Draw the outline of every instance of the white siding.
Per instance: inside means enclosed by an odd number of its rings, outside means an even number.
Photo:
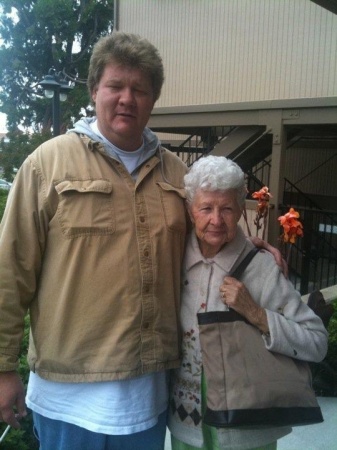
[[[228,103],[276,99],[288,99],[337,96],[337,16],[308,0],[119,0],[119,29],[136,33],[146,37],[157,46],[163,58],[166,74],[163,92],[156,106],[176,106],[197,104]]]

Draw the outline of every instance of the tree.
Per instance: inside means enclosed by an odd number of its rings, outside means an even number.
[[[2,177],[9,181],[12,181],[15,175],[16,170],[20,167],[22,163],[30,153],[31,153],[41,144],[52,137],[51,131],[41,133],[35,132],[22,132],[19,130],[11,131],[7,134],[8,139],[4,139],[0,141],[0,166],[2,167],[3,173]]]
[[[61,105],[61,131],[64,132],[79,117],[80,111],[91,111],[88,107],[90,103],[85,81],[91,52],[94,44],[100,37],[111,32],[113,27],[113,0],[1,0],[0,5],[0,68],[0,111],[6,114],[11,143],[15,147],[15,137],[22,137],[17,127],[25,134],[41,133],[48,138],[52,123],[52,102],[44,97],[39,83],[52,67],[75,81],[75,87],[71,92],[65,105]],[[2,149],[6,144],[2,142]]]
[[[24,128],[32,128],[36,131],[50,129],[51,123],[51,102],[43,99],[42,91],[38,84],[48,72],[50,68],[55,68],[56,72],[63,72],[74,78],[85,80],[91,51],[94,43],[103,35],[111,31],[113,20],[113,0],[94,1],[90,0],[4,0],[0,2],[3,12],[0,22],[0,37],[3,41],[0,51],[0,64],[2,69],[0,75],[0,103],[1,111],[7,114],[9,131],[21,124]],[[78,117],[80,109],[89,103],[85,83],[78,82],[68,99],[66,110],[62,112],[65,125],[70,125],[73,116]]]

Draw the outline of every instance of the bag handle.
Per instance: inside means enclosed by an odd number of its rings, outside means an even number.
[[[242,275],[246,268],[254,257],[260,250],[260,249],[256,247],[252,248],[249,252],[239,264],[232,272],[229,272],[229,276],[239,279]],[[198,318],[200,314],[201,315],[206,314],[204,313],[199,314],[198,312]],[[225,314],[228,314],[228,311],[226,311]],[[212,314],[209,312],[207,312],[207,314]],[[240,317],[244,317],[243,316],[241,316],[237,313]],[[245,320],[244,318],[242,319]]]
[[[246,268],[254,257],[260,250],[259,248],[255,247],[245,256],[245,257],[230,275],[232,277],[239,279],[242,275]]]

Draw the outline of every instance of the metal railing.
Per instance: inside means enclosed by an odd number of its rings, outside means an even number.
[[[177,156],[181,158],[188,167],[192,165],[195,161],[209,152],[208,146],[204,139],[197,135],[191,135],[179,146],[176,152]]]
[[[292,246],[292,250],[289,262],[290,278],[302,295],[310,292],[337,284],[337,212],[330,212],[324,210],[296,187],[289,180],[285,179],[284,199],[281,207],[282,213],[288,212],[289,207],[293,207],[299,212],[301,221],[303,225],[304,234],[303,238],[297,239],[297,243]]]
[[[270,179],[271,161],[271,156],[263,160],[256,165],[250,170],[246,171],[246,178],[247,188],[250,196],[253,192],[260,190],[264,186],[269,186]]]
[[[199,130],[199,134],[193,134],[189,136],[178,146],[165,145],[168,149],[177,154],[182,159],[185,164],[189,167],[200,158],[209,154],[214,147],[230,134],[235,127],[222,126],[220,127],[210,127]]]

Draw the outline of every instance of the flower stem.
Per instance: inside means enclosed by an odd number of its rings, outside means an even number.
[[[290,259],[292,248],[292,244],[289,244],[288,249],[287,256],[287,260],[286,260],[288,267],[289,265]]]
[[[246,224],[249,237],[251,237],[252,236],[250,228],[248,222],[246,207],[244,205],[243,212],[242,210],[243,214],[244,220]]]

